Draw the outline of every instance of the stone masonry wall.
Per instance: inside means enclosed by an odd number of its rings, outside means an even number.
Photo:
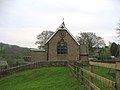
[[[66,31],[62,31],[63,32],[67,33],[66,34],[64,38],[63,37],[64,40],[67,44],[67,48],[68,50],[66,55],[64,54],[59,55],[61,54],[57,54],[57,44],[61,39],[60,34],[59,36],[60,32],[60,31],[58,31],[51,40],[47,43],[46,48],[47,49],[48,49],[47,45],[49,44],[49,48],[48,52],[49,50],[48,54],[49,52],[48,56],[48,60],[79,60],[79,46],[73,39],[70,34]]]
[[[31,64],[22,65],[15,67],[11,68],[1,71],[0,72],[0,77],[3,77],[17,72],[31,69],[43,67],[56,66],[67,66],[67,61],[38,61],[40,62],[29,63]]]
[[[32,62],[36,62],[44,60],[46,61],[46,56],[45,51],[31,51],[31,60]]]

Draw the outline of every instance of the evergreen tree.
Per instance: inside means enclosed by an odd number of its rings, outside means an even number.
[[[113,56],[117,57],[119,54],[119,47],[118,46],[114,41],[111,45],[110,49],[111,55],[112,56]]]

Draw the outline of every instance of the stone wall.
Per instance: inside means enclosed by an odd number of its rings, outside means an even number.
[[[88,60],[88,55],[80,55],[80,60],[84,60],[84,61]]]
[[[12,74],[16,72],[27,70],[37,68],[43,67],[56,66],[67,66],[67,61],[38,61],[40,62],[29,63],[31,64],[22,65],[15,67],[11,68],[1,71],[0,72],[0,77],[2,77]]]
[[[76,42],[66,30],[64,31],[58,31],[46,45],[46,47],[45,45],[48,55],[48,60],[79,60],[79,46]],[[60,37],[60,33],[63,32],[66,34],[64,38],[63,37],[64,40],[67,44],[67,54],[65,55],[61,54],[63,55],[57,54],[57,43],[63,38]]]
[[[31,60],[32,62],[36,62],[44,60],[46,61],[46,56],[45,51],[31,51]]]

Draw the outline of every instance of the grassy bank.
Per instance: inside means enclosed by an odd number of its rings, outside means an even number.
[[[0,90],[84,90],[84,87],[80,85],[80,84],[72,75],[69,69],[70,68],[64,67],[50,67],[46,68],[42,68],[36,69],[31,70],[18,73],[15,74],[7,77],[1,78],[0,79]]]

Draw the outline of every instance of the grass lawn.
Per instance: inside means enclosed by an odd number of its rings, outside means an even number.
[[[94,66],[93,72],[96,74],[106,78],[110,80],[115,81],[115,77],[114,77],[109,73],[115,73],[117,72],[113,69],[111,69],[100,67]],[[94,84],[98,86],[101,90],[115,90],[113,89],[112,88],[108,86],[104,83],[94,78],[93,80]],[[89,79],[89,75],[85,74],[84,75]],[[89,70],[89,69],[88,65],[87,67],[84,68],[88,70]]]
[[[100,76],[104,77],[113,81],[115,81],[115,78],[109,73],[116,73],[115,69],[110,69],[102,67],[94,66],[93,72],[96,74],[100,75]],[[89,70],[89,66],[87,66],[83,68],[85,68],[85,69]]]
[[[72,75],[69,69],[70,68],[64,67],[45,67],[43,68],[35,69],[22,72],[17,73],[6,77],[0,78],[0,90],[84,90],[84,86],[81,86],[79,82],[79,81],[76,80]]]

